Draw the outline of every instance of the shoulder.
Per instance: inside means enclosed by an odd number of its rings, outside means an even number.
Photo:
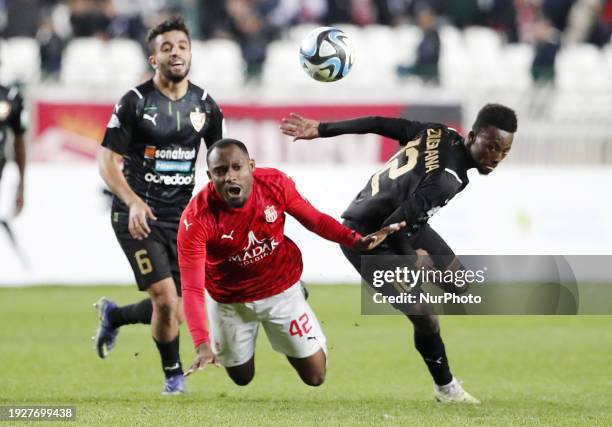
[[[154,91],[152,80],[148,80],[148,81],[140,85],[130,88],[121,98],[120,102],[124,104],[135,104],[139,102],[139,100],[143,100]]]
[[[256,168],[253,174],[255,180],[260,182],[271,183],[282,183],[290,179],[285,173],[277,169],[273,168]]]

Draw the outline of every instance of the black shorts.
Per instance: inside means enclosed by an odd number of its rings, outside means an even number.
[[[139,289],[144,292],[154,283],[167,278],[173,278],[178,296],[181,296],[180,272],[178,266],[177,243],[178,223],[177,228],[171,227],[166,227],[149,223],[151,231],[148,237],[142,240],[134,239],[129,232],[126,214],[112,214],[112,224],[116,237],[132,268]]]
[[[411,251],[411,253],[400,253],[391,247],[386,241],[370,251],[357,251],[341,246],[342,251],[345,256],[361,276],[364,282],[370,285],[370,290],[374,290],[368,278],[364,276],[362,269],[362,256],[374,255],[403,256],[415,255],[417,249],[422,249],[426,251],[437,269],[444,270],[455,260],[455,254],[441,236],[426,223],[419,228],[419,230],[410,236],[409,241],[412,248],[403,248],[407,251]],[[397,304],[393,303],[392,306],[407,315],[422,314],[417,307],[415,312],[415,306],[408,304]],[[344,225],[364,235],[369,234],[371,228],[345,219]],[[392,284],[388,284],[377,290],[386,295],[397,295],[400,289],[395,288]],[[381,264],[376,266],[377,269],[388,270],[393,269],[396,265],[395,261],[390,257],[388,261],[384,260],[380,260]],[[415,291],[421,292],[420,285]],[[416,262],[416,255],[414,259]]]
[[[453,251],[438,233],[425,222],[410,238],[410,244],[414,250],[421,249],[427,251],[437,269],[444,269],[450,265],[456,256]],[[361,256],[374,255],[413,255],[405,253],[399,253],[388,245],[387,242],[384,242],[371,251],[356,251],[342,246],[342,250],[345,256],[361,275]],[[345,220],[344,225],[364,235],[369,234],[370,227],[366,227],[352,221]]]

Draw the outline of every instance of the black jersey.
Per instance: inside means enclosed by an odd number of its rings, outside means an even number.
[[[348,133],[376,133],[399,141],[401,148],[381,169],[374,174],[342,215],[346,219],[360,224],[362,232],[372,232],[391,222],[406,220],[408,234],[416,230],[468,184],[467,170],[475,166],[464,143],[464,138],[454,130],[441,124],[416,122],[403,119],[376,117],[365,118],[335,123],[322,123],[319,128],[320,136],[325,137]]]
[[[206,91],[190,82],[186,94],[179,100],[173,101],[160,92],[154,85],[152,79],[132,89],[122,97],[116,106],[107,127],[102,145],[123,156],[124,160],[123,173],[132,190],[148,204],[159,221],[159,225],[177,225],[183,209],[190,200],[195,183],[195,164],[202,139],[207,147],[223,137],[223,116],[219,107]],[[115,218],[125,218],[129,208],[115,195],[112,208]]]
[[[8,129],[10,129],[15,136],[22,135],[26,130],[26,126],[24,117],[23,100],[19,94],[17,89],[13,87],[11,89],[0,85],[0,161],[4,161],[4,147],[8,138]]]

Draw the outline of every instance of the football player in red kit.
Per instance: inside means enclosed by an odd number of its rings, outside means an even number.
[[[308,229],[324,238],[350,248],[362,250],[373,249],[390,234],[402,228],[405,224],[393,224],[364,237],[317,210],[299,194],[293,181],[279,170],[267,168],[256,168],[243,142],[225,138],[212,146],[207,153],[209,184],[193,198],[182,214],[178,240],[179,261],[185,317],[198,354],[186,376],[210,363],[223,365],[231,379],[238,385],[247,385],[255,374],[254,355],[256,337],[261,323],[273,348],[286,356],[306,384],[316,386],[323,383],[326,371],[326,340],[316,317],[306,300],[299,280],[302,272],[302,256],[296,244],[284,235],[285,213],[290,214]]]

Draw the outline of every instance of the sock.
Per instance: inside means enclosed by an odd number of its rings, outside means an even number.
[[[439,333],[433,334],[426,334],[415,331],[414,336],[414,340],[415,346],[423,358],[436,384],[440,386],[449,384],[453,377],[451,373],[445,351],[444,344]]]
[[[179,352],[179,335],[171,342],[160,342],[154,339],[161,357],[162,364],[162,368],[166,377],[166,378],[183,373]]]
[[[134,324],[138,323],[145,324],[150,324],[153,310],[151,300],[148,298],[137,303],[117,308],[109,311],[108,316],[109,323],[114,327],[119,327],[128,324]]]

